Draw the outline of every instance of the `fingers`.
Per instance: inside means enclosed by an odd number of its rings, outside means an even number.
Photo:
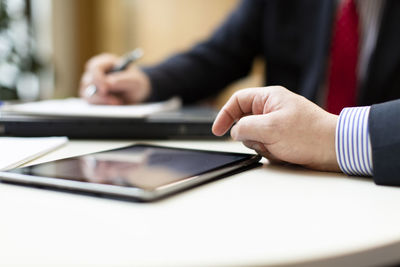
[[[136,83],[134,75],[130,72],[126,71],[122,71],[122,72],[113,73],[108,75],[106,79],[109,86],[109,92],[112,93],[118,93],[122,92],[126,90],[126,88],[133,87],[134,87],[135,83]]]
[[[88,102],[92,104],[103,104],[112,105],[131,104],[144,101],[150,94],[151,88],[149,79],[146,74],[136,67],[133,66],[123,71],[110,73],[106,72],[117,64],[120,59],[114,55],[106,54],[102,54],[91,59],[86,66],[86,70],[81,79],[80,92],[80,96]]]
[[[262,155],[265,150],[266,152],[266,150],[265,146],[261,143],[256,141],[252,141],[248,140],[250,141],[243,141],[243,144],[248,148],[254,150],[259,154]]]
[[[122,99],[116,95],[108,94],[109,95],[95,94],[90,97],[86,99],[88,103],[92,104],[101,105],[120,105],[124,104],[123,99]]]
[[[93,57],[87,62],[85,68],[87,69],[85,70],[99,69],[105,72],[112,68],[119,61],[119,57],[115,55],[107,53],[103,53]]]
[[[107,92],[107,86],[105,78],[106,76],[106,72],[114,66],[119,60],[117,56],[109,54],[103,54],[96,56],[91,59],[87,62],[85,72],[82,76],[80,87],[80,96],[86,98],[89,102],[89,97],[85,96],[85,91],[88,86],[94,84],[98,92],[105,95]]]
[[[264,88],[250,88],[248,89],[240,90],[233,95],[224,106],[219,113],[216,118],[212,128],[213,133],[218,136],[225,134],[235,121],[248,114],[258,114],[262,113],[264,104],[268,96],[268,91]]]
[[[265,145],[259,142],[253,141],[244,141],[243,144],[247,147],[256,151],[257,153],[258,154],[266,158],[272,163],[280,163],[284,162],[273,155],[265,146]]]
[[[239,141],[246,141],[250,140],[266,144],[271,144],[277,140],[278,131],[278,127],[274,123],[274,114],[265,114],[261,115],[252,115],[241,118],[231,129],[231,135],[234,140]]]
[[[107,83],[109,87],[109,93],[119,95],[123,98],[124,103],[130,104],[135,103],[141,102],[147,99],[150,94],[151,89],[150,80],[148,76],[142,71],[134,66],[125,71],[111,74],[107,75]]]

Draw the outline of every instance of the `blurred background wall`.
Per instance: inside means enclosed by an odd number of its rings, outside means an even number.
[[[29,2],[32,15],[33,32],[37,43],[37,53],[44,66],[41,76],[39,98],[61,97],[76,96],[79,84],[79,80],[86,61],[91,57],[99,53],[108,52],[120,55],[137,47],[142,47],[146,55],[141,59],[140,64],[151,64],[156,63],[173,53],[187,49],[195,43],[207,37],[221,23],[240,0],[18,0]],[[257,86],[262,85],[263,63],[257,62],[251,76],[231,86],[218,102],[223,103],[229,94],[238,88],[250,86]]]

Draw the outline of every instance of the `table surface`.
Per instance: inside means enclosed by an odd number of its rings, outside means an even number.
[[[369,266],[400,262],[400,188],[376,186],[370,178],[354,178],[335,173],[316,172],[293,166],[275,166],[264,160],[264,166],[208,183],[153,203],[141,203],[103,198],[94,196],[0,183],[0,267],[12,264],[46,266],[64,265],[147,266],[245,266],[256,265],[271,266]],[[134,143],[129,141],[93,141],[73,140],[63,147],[33,162],[37,163],[119,147]],[[239,143],[230,141],[153,141],[148,143],[172,146],[236,152],[252,152]]]

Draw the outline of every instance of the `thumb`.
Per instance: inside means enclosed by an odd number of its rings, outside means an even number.
[[[271,114],[264,114],[262,115],[250,115],[242,118],[232,127],[231,131],[231,135],[234,140],[239,141],[249,141],[247,140],[255,141],[266,144],[268,144],[273,140],[274,136],[273,130],[273,126],[270,121]]]
[[[121,92],[125,91],[130,88],[135,86],[136,85],[135,80],[132,76],[132,74],[126,71],[121,71],[123,72],[118,72],[107,75],[107,84],[109,87],[109,91],[114,93],[117,92]]]

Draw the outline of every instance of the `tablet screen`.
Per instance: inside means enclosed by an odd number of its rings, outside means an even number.
[[[130,147],[65,159],[23,168],[12,171],[35,176],[59,178],[76,181],[132,187],[136,187],[150,190],[194,176],[248,159],[252,156],[247,154],[229,153],[169,148],[144,145],[135,145]]]

